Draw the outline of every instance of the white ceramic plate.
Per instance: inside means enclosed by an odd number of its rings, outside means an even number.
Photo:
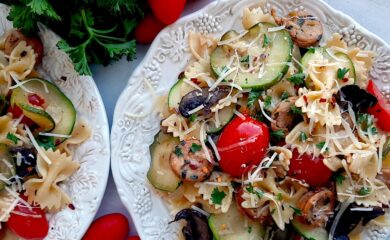
[[[74,70],[72,63],[67,55],[57,49],[56,44],[60,38],[44,26],[40,26],[41,30],[39,35],[44,45],[44,55],[42,65],[39,71],[47,79],[55,83],[73,103],[77,110],[78,118],[84,120],[92,130],[92,135],[87,141],[80,145],[73,148],[74,156],[74,160],[80,163],[80,169],[65,182],[61,184],[61,188],[67,193],[72,200],[75,210],[67,208],[55,214],[48,216],[50,224],[50,228],[49,233],[46,239],[61,240],[80,239],[88,228],[100,205],[106,186],[108,177],[110,162],[109,131],[107,118],[104,106],[101,97],[95,84],[91,77],[84,76],[80,77]],[[6,31],[12,28],[12,24],[5,18],[8,14],[8,7],[0,3],[0,36]]]
[[[177,79],[178,74],[184,69],[191,57],[188,47],[187,37],[190,31],[196,31],[220,36],[226,31],[232,29],[241,29],[241,15],[244,7],[259,2],[255,0],[222,0],[213,2],[203,9],[180,20],[162,31],[153,43],[143,61],[134,72],[117,103],[115,111],[111,137],[112,153],[112,170],[119,194],[124,204],[131,213],[138,232],[143,239],[177,239],[177,234],[180,230],[176,224],[167,225],[172,218],[163,202],[148,182],[146,175],[150,163],[149,146],[153,142],[153,137],[159,130],[159,119],[156,114],[148,114],[153,106],[153,97],[143,79],[148,79],[157,93],[167,93],[169,89]],[[335,31],[343,34],[344,38],[350,46],[355,45],[364,49],[374,50],[378,54],[371,76],[381,88],[387,98],[390,99],[390,47],[382,40],[362,27],[347,15],[335,10],[322,1],[314,0],[268,0],[269,4],[276,7],[282,16],[295,9],[306,9],[321,20],[325,29],[323,39],[328,39]],[[390,233],[390,229],[370,227],[365,239],[384,239]],[[130,117],[127,113],[147,115],[143,117]]]

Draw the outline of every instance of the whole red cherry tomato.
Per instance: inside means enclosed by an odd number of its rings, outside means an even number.
[[[91,225],[82,239],[85,240],[94,240],[101,239],[110,240],[108,239],[117,240],[123,240],[127,238],[129,231],[129,223],[126,217],[119,213],[112,213],[114,214],[109,214],[101,217],[94,221]]]
[[[326,185],[332,176],[332,172],[329,168],[324,165],[322,156],[316,157],[311,156],[313,155],[305,154],[300,154],[295,148],[293,151],[292,159],[290,160],[290,164],[289,168],[288,175],[293,178],[305,181],[307,183],[312,186],[317,186],[317,187]]]
[[[150,6],[154,14],[160,22],[164,23],[165,25],[169,25],[176,21],[180,16],[184,9],[185,3],[186,5],[186,0],[148,0]]]
[[[137,42],[137,43],[144,44],[150,44],[158,34],[165,26],[164,24],[159,21],[156,17],[152,15],[148,15],[138,24],[135,30],[135,38]]]
[[[378,88],[373,82],[374,81],[370,80],[367,87],[367,91],[376,97],[378,101],[378,103],[372,107],[368,109],[368,112],[374,116],[377,120],[376,124],[379,128],[383,130],[383,131],[390,132],[390,109],[386,99]]]
[[[140,240],[140,237],[138,236],[131,236],[126,239],[128,240]]]
[[[246,168],[254,165],[258,165],[265,156],[270,140],[270,134],[267,125],[252,118],[246,115],[244,119],[237,117],[230,122],[223,130],[217,143],[217,147],[221,158],[219,164],[223,171],[228,173],[235,177],[239,177],[242,175]]]
[[[26,206],[20,203],[16,207],[12,213],[11,211],[10,217],[6,223],[7,227],[15,234],[20,237],[24,239],[32,239],[36,240],[45,238],[47,236],[49,229],[49,225],[46,216],[45,211],[38,206],[33,206],[31,210]],[[25,198],[24,195],[20,197]]]

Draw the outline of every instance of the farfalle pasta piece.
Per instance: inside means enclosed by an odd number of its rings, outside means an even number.
[[[57,185],[67,179],[80,167],[79,163],[74,161],[64,153],[62,153],[58,150],[54,151],[51,149],[43,151],[51,161],[50,165],[42,158],[40,154],[38,155],[36,168],[40,178],[31,178],[25,182],[25,186],[26,190],[25,194],[28,198],[29,203],[36,203],[49,211],[57,211],[72,202],[67,194]]]
[[[23,139],[22,136],[19,135],[17,131],[18,131],[17,127],[14,122],[11,116],[7,115],[5,115],[0,117],[0,143],[1,143],[14,146],[20,146],[22,143],[23,142],[19,139]],[[10,133],[11,134],[17,137],[16,142],[13,141],[7,137]]]
[[[197,60],[204,60],[202,61],[208,60],[210,55],[217,45],[217,39],[213,38],[214,37],[208,35],[204,35],[200,33],[191,31],[189,34],[188,38],[189,42],[189,47],[192,54]]]
[[[346,202],[350,197],[354,197],[355,203],[367,207],[372,207],[376,206],[381,207],[385,205],[389,205],[390,191],[388,187],[381,180],[377,179],[371,179],[371,180],[359,178],[355,175],[352,175],[352,177],[348,177],[348,174],[343,174],[345,179],[340,183],[336,184],[337,197],[340,202]],[[368,191],[367,193],[361,194],[362,188]]]
[[[245,8],[243,12],[242,23],[242,24],[245,29],[249,29],[250,28],[256,24],[261,22],[265,22],[274,23],[275,25],[275,21],[273,17],[268,13],[264,13],[261,6],[262,4],[258,4],[260,5],[250,8]]]
[[[203,200],[208,201],[209,205],[213,207],[218,210],[220,209],[222,213],[226,213],[228,210],[232,202],[234,189],[231,185],[231,177],[227,174],[214,171],[207,182],[199,182],[194,185],[199,189],[199,194],[203,196]],[[213,202],[212,195],[215,189],[221,192],[225,192],[225,197],[222,199],[221,204],[216,204],[218,203]],[[223,184],[217,184],[219,183],[225,183]]]
[[[348,51],[347,54],[353,63],[355,68],[356,78],[356,84],[365,89],[367,85],[367,81],[369,77],[369,72],[374,64],[375,52],[362,50],[358,48],[355,48]]]
[[[243,97],[243,93],[239,91],[232,90],[227,97],[223,98],[224,99],[219,100],[217,104],[211,108],[212,113],[213,112],[216,112],[220,110],[233,104],[235,104]]]
[[[89,127],[82,121],[80,120],[76,121],[76,122],[73,130],[71,136],[58,146],[57,149],[63,151],[69,155],[67,156],[72,156],[72,152],[69,148],[70,145],[77,145],[82,143],[90,137],[92,133],[90,127]]]
[[[287,172],[288,172],[290,163],[290,159],[292,158],[292,154],[291,150],[284,147],[273,146],[268,149],[278,154],[277,159],[272,162],[272,167],[275,167],[275,171],[278,171],[277,175],[280,177],[283,176],[283,177],[286,176]]]
[[[9,57],[9,65],[5,67],[5,71],[9,73],[14,73],[16,77],[17,75],[18,80],[22,80],[26,78],[31,72],[33,69],[36,62],[36,56],[34,51],[31,46],[28,46],[25,41],[21,41],[12,51]]]
[[[344,41],[342,36],[338,33],[334,33],[331,38],[327,41],[325,47],[332,48],[337,50],[342,51],[345,49],[347,49],[347,45],[345,41]]]
[[[199,129],[198,125],[200,124],[196,123],[191,126],[189,126],[184,118],[178,114],[174,113],[175,114],[172,114],[167,118],[162,121],[161,126],[163,127],[167,127],[167,131],[168,133],[172,133],[174,137],[179,137],[180,140],[185,140],[188,136],[189,134],[193,132],[197,129]]]
[[[346,149],[346,152],[351,152],[352,154],[347,159],[349,166],[349,170],[353,173],[358,174],[361,178],[365,178],[372,179],[376,177],[378,172],[378,167],[379,161],[377,152],[377,148],[373,145],[363,144],[362,148],[358,149],[353,145]]]
[[[208,83],[212,84],[214,80],[210,77],[212,76],[209,61],[201,59],[202,60],[195,61],[189,64],[185,70],[185,76],[188,80],[189,79],[195,78],[204,85]],[[195,90],[195,88],[191,86],[183,86],[189,89]],[[190,85],[188,84],[182,84],[185,85]]]
[[[10,214],[18,203],[19,201],[19,199],[14,196],[7,191],[6,190],[2,190],[0,193],[0,222],[6,222],[10,216]]]

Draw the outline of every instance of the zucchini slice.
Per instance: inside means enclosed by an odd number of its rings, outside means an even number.
[[[234,104],[231,105],[226,107],[225,107],[221,110],[218,113],[220,123],[221,124],[217,127],[214,122],[208,122],[206,126],[206,132],[210,134],[214,133],[218,133],[220,131],[233,119],[234,115],[234,110],[236,109],[236,105]],[[214,119],[216,118],[214,113]]]
[[[14,89],[11,96],[11,104],[12,106],[16,105],[23,110],[23,114],[28,117],[40,126],[42,131],[50,132],[55,134],[68,135],[72,134],[76,119],[76,111],[72,103],[61,91],[57,86],[50,82],[42,79],[35,78],[26,80],[23,86],[44,100],[42,107],[38,107],[30,103],[29,99],[30,93],[26,92],[20,87]],[[54,138],[56,144],[60,143],[66,139],[63,138]],[[44,91],[46,87],[48,91]]]
[[[348,75],[349,77],[354,79],[355,83],[356,81],[356,74],[354,65],[351,59],[344,53],[340,52],[334,53],[334,57],[330,56],[325,47],[319,47],[315,48],[311,51],[309,51],[302,57],[301,61],[303,68],[304,73],[312,61],[319,61],[326,60],[330,63],[333,63],[338,62],[339,64],[339,68],[344,68],[349,69]],[[308,78],[306,78],[306,86],[311,87],[311,80]],[[337,69],[331,74],[334,74],[334,78],[337,79]],[[340,79],[338,84],[343,85],[342,79],[341,81]]]
[[[0,159],[2,159],[0,162],[0,173],[4,178],[8,179],[15,175],[16,175],[16,169],[14,161],[10,153],[9,152],[8,146],[4,144],[0,144]],[[6,183],[2,181],[0,181],[0,190],[4,189],[4,188],[6,185]]]
[[[326,229],[312,226],[304,224],[295,219],[293,219],[291,223],[294,229],[302,236],[306,239],[315,240],[328,240],[328,231],[327,233]]]
[[[179,108],[179,105],[182,98],[188,93],[194,90],[195,90],[195,88],[188,84],[184,82],[184,79],[179,79],[171,88],[168,95],[168,106],[170,110],[177,109]]]
[[[169,162],[170,156],[174,149],[180,142],[178,138],[174,138],[173,136],[159,132],[155,137],[153,144],[150,146],[151,162],[147,175],[149,181],[155,188],[160,190],[169,192],[173,192],[180,186],[181,180],[172,170]]]
[[[265,233],[265,229],[260,223],[245,219],[246,217],[240,213],[234,201],[229,208],[228,212],[221,214],[211,214],[208,220],[209,226],[214,236],[215,240],[242,240],[263,239]],[[247,221],[247,224],[244,223]]]
[[[225,80],[230,80],[234,79],[236,83],[243,88],[260,89],[264,89],[276,83],[284,76],[288,69],[291,61],[293,45],[290,35],[286,30],[281,30],[273,32],[268,32],[268,29],[277,26],[270,23],[259,23],[249,29],[248,33],[238,40],[246,45],[252,45],[248,48],[256,53],[251,55],[259,59],[263,56],[267,56],[263,62],[263,67],[258,67],[249,72],[239,70],[236,77],[236,71],[233,71],[232,73],[225,77]],[[212,70],[217,77],[226,74],[226,69],[231,69],[239,65],[244,69],[248,69],[248,64],[242,63],[247,61],[249,55],[241,53],[241,51],[236,51],[240,59],[239,62],[235,56],[234,58],[235,52],[230,47],[226,48],[229,44],[218,46],[211,55],[210,62]],[[236,36],[237,36],[237,33],[230,31],[224,35],[222,40]]]

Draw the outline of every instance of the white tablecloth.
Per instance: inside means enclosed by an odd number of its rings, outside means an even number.
[[[106,67],[98,66],[92,66],[93,75],[102,96],[106,109],[110,125],[111,125],[116,101],[126,84],[133,71],[142,60],[148,50],[149,45],[137,46],[137,60],[128,63],[125,59]],[[363,26],[369,30],[375,33],[382,38],[388,43],[390,43],[390,0],[324,0],[329,4],[335,8],[349,15],[356,20]],[[102,204],[96,216],[97,217],[110,213],[119,212],[128,216],[133,234],[137,234],[131,221],[131,217],[120,200],[111,173]],[[195,11],[208,4],[212,0],[189,0],[183,15],[186,15]]]

